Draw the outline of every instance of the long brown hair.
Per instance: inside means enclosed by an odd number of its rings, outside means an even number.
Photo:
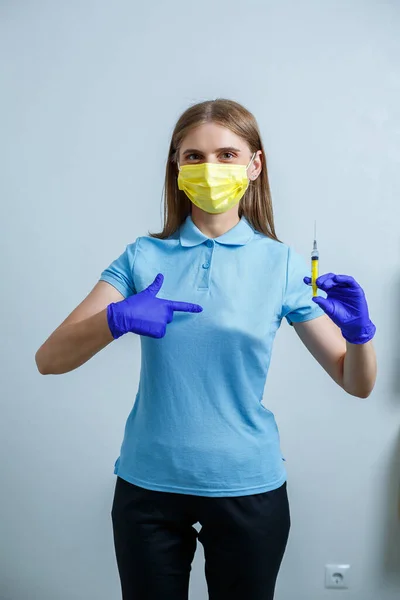
[[[248,189],[239,204],[239,217],[244,216],[255,230],[279,242],[275,232],[272,203],[265,154],[258,126],[255,117],[241,105],[234,101],[223,99],[217,99],[196,104],[185,111],[179,119],[174,129],[168,155],[164,188],[164,223],[163,232],[156,234],[149,234],[155,238],[164,239],[175,233],[191,212],[191,202],[183,191],[179,190],[177,183],[177,161],[181,144],[183,140],[190,130],[204,123],[213,122],[229,129],[246,141],[252,153],[262,150],[263,167],[259,176],[255,181],[250,181]]]

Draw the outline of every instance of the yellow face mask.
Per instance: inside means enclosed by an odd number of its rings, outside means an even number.
[[[203,163],[191,165],[184,165],[180,168],[178,178],[178,188],[186,194],[193,204],[208,213],[216,214],[225,212],[237,205],[247,190],[249,183],[247,174],[247,170],[254,159],[256,153],[254,153],[248,165]]]

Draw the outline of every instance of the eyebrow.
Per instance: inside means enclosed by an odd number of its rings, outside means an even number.
[[[239,149],[232,147],[222,147],[224,148],[220,148],[215,151],[216,153],[225,152],[233,152],[240,153],[240,149]],[[196,149],[186,149],[183,154],[185,155],[193,153],[203,154],[202,153],[200,150]]]

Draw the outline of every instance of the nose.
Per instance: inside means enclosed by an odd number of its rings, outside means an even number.
[[[218,159],[218,157],[214,154],[209,154],[204,156],[204,162],[215,164],[219,162]]]

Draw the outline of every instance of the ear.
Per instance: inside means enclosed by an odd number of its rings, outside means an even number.
[[[255,181],[259,176],[262,170],[262,152],[261,150],[257,151],[257,152],[249,169],[249,177],[250,181]]]

